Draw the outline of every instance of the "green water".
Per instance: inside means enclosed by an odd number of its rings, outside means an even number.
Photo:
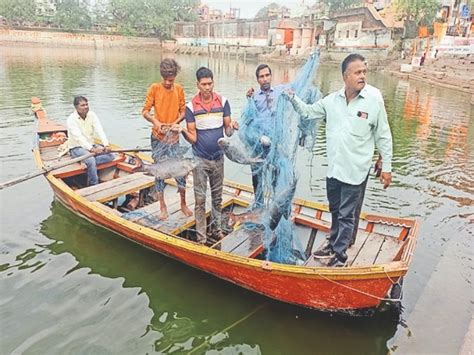
[[[374,178],[369,182],[364,209],[371,212],[420,218],[421,228],[413,263],[405,280],[402,321],[398,322],[390,313],[380,310],[372,318],[353,318],[305,310],[272,301],[195,270],[130,242],[77,217],[53,200],[50,188],[41,177],[1,191],[0,296],[0,353],[51,354],[86,353],[95,354],[198,353],[219,354],[385,354],[390,350],[406,353],[458,353],[472,316],[474,129],[470,97],[460,93],[372,73],[368,80],[383,91],[394,139],[394,184],[385,192]],[[148,146],[149,126],[140,113],[148,85],[159,78],[160,51],[98,51],[83,49],[0,47],[0,146],[1,182],[35,169],[31,153],[34,119],[29,109],[31,96],[40,96],[49,117],[63,122],[72,110],[72,96],[79,94],[87,95],[92,110],[98,114],[111,141],[124,146]],[[184,85],[187,99],[196,92],[194,72],[201,65],[209,66],[215,73],[216,89],[229,99],[234,118],[238,118],[245,101],[245,91],[255,84],[255,63],[184,56],[176,58],[184,69],[177,80]],[[301,150],[298,157],[299,181],[297,195],[324,203],[325,142],[322,134],[312,153]],[[320,68],[316,81],[325,94],[343,85],[337,67]],[[250,171],[226,162],[226,178],[250,184]],[[276,63],[272,68],[275,83],[292,80],[297,68]]]

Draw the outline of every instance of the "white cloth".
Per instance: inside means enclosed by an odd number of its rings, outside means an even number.
[[[77,147],[81,147],[89,151],[92,148],[96,138],[98,138],[104,146],[108,146],[109,143],[101,124],[95,112],[89,111],[85,119],[82,119],[75,110],[67,119],[68,139],[68,145],[69,149]]]

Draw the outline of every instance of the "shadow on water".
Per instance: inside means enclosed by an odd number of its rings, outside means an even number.
[[[90,274],[96,274],[106,278],[123,278],[123,288],[137,287],[149,297],[149,306],[154,314],[146,332],[156,332],[155,350],[160,352],[189,351],[200,353],[210,350],[226,349],[231,352],[284,354],[295,353],[348,353],[387,354],[386,342],[394,335],[398,322],[388,312],[378,312],[372,317],[362,317],[352,318],[345,315],[328,314],[299,308],[270,300],[191,268],[174,260],[130,242],[111,232],[98,227],[80,218],[58,203],[53,202],[51,216],[43,221],[40,232],[55,242],[45,246],[53,255],[72,254],[78,262],[68,273],[84,268],[90,269]]]

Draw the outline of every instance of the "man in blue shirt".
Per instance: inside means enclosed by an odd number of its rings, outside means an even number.
[[[193,176],[195,199],[195,210],[197,241],[203,244],[207,242],[207,230],[205,209],[206,199],[207,181],[209,181],[212,204],[210,232],[215,240],[221,240],[223,236],[221,223],[224,168],[223,152],[217,142],[225,134],[230,137],[233,133],[234,129],[238,129],[238,123],[232,120],[229,102],[225,97],[213,91],[214,84],[212,71],[205,67],[200,67],[196,73],[198,92],[186,106],[185,118],[187,125],[182,129],[183,135],[191,144],[198,163],[197,167],[193,171]]]
[[[315,103],[310,105],[306,104],[290,90],[285,92],[289,97],[295,109],[303,118],[321,120],[326,120],[326,134],[328,163],[327,180],[327,194],[332,220],[330,236],[327,245],[314,253],[315,257],[331,257],[329,266],[343,266],[347,259],[346,251],[351,241],[354,230],[357,212],[360,208],[375,148],[376,147],[382,158],[382,165],[380,179],[386,189],[391,183],[392,138],[382,95],[378,89],[366,83],[367,64],[364,57],[359,54],[350,54],[342,61],[342,73],[345,85],[342,89],[332,93]]]
[[[256,92],[252,87],[247,91],[247,97],[252,98],[257,108],[258,114],[247,128],[247,130],[252,130],[252,136],[260,137],[264,135],[272,139],[273,137],[273,132],[275,113],[276,103],[279,95],[286,86],[281,85],[274,87],[271,86],[272,75],[271,68],[266,64],[260,64],[256,69],[256,76],[259,87]],[[252,178],[252,183],[254,191],[254,196],[255,200],[254,207],[259,208],[263,207],[264,203],[263,190],[263,163],[251,164]],[[256,147],[253,148],[256,155],[260,154],[262,148],[258,142],[252,142]],[[274,177],[273,181],[276,181],[276,177]]]

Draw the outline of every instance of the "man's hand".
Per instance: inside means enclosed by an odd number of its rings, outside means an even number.
[[[90,152],[94,154],[95,155],[99,154],[103,152],[104,152],[104,148],[101,146],[93,146],[90,150]]]
[[[254,89],[252,88],[251,88],[247,91],[246,95],[248,99],[249,98],[252,97],[254,93]]]
[[[231,120],[230,124],[230,128],[237,130],[239,129],[239,125],[237,121],[235,120]]]
[[[293,90],[289,88],[289,89],[282,90],[284,91],[282,92],[285,97],[289,99],[293,99],[295,95],[295,94],[294,90]]]
[[[374,168],[375,176],[379,178],[382,172],[382,158],[380,154],[375,164]]]
[[[387,172],[382,172],[380,176],[380,181],[383,185],[383,186],[384,189],[389,188],[387,187],[391,184],[392,178],[392,177],[391,173]]]
[[[182,126],[179,124],[173,124],[169,129],[170,131],[180,133],[182,130]]]
[[[163,133],[162,130],[163,125],[157,120],[154,120],[153,123],[153,127],[152,129],[158,133]]]

